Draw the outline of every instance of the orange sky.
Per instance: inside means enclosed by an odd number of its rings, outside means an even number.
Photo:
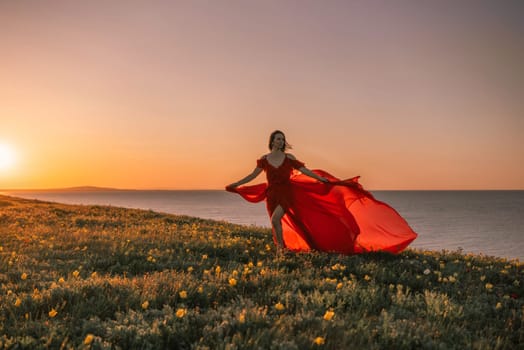
[[[296,156],[312,168],[322,168],[343,179],[361,174],[361,181],[368,189],[524,189],[524,20],[524,3],[520,1],[399,1],[230,1],[215,2],[193,1],[89,1],[0,1],[0,144],[12,149],[14,164],[3,166],[0,158],[0,189],[71,187],[84,185],[143,189],[217,189],[248,174],[255,167],[255,159],[267,151],[267,138],[274,129],[284,130]]]

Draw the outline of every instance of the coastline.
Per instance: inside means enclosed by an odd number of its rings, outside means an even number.
[[[442,252],[408,249],[397,255],[378,253],[348,256],[314,252],[285,255],[277,260],[269,229],[136,209],[96,205],[71,205],[0,196],[1,309],[7,311],[3,314],[1,345],[20,344],[36,348],[89,345],[131,347],[182,347],[252,346],[268,347],[286,344],[290,347],[305,348],[383,347],[512,348],[524,342],[524,265],[517,260],[462,253],[458,251]]]

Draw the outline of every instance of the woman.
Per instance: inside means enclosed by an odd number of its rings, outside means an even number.
[[[293,197],[291,191],[290,178],[294,169],[298,170],[302,173],[324,183],[329,181],[327,178],[320,176],[306,168],[303,163],[297,160],[293,155],[284,152],[289,146],[286,141],[284,133],[276,129],[270,136],[269,145],[270,153],[263,156],[257,161],[257,166],[252,173],[240,180],[226,187],[229,190],[233,190],[237,187],[254,179],[264,170],[267,176],[268,186],[266,193],[267,207],[271,220],[273,231],[276,237],[277,244],[279,248],[284,246],[281,221],[284,215],[292,206],[292,201]]]
[[[308,251],[312,249],[349,254],[370,251],[388,251],[397,254],[418,236],[394,209],[382,202],[378,201],[358,183],[358,177],[342,181],[321,170],[310,170],[292,155],[285,152],[288,147],[283,131],[276,130],[270,135],[269,142],[270,152],[257,160],[257,165],[251,174],[236,182],[226,186],[226,190],[237,193],[250,202],[258,202],[265,199],[278,249],[287,248],[294,251]],[[257,177],[262,171],[266,172],[267,182],[259,185],[238,187]]]

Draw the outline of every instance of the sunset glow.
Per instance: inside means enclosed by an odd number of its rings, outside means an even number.
[[[15,162],[15,153],[14,151],[9,145],[0,143],[0,172],[7,172],[14,166]]]
[[[23,160],[18,161],[12,150],[2,150],[0,189],[90,186],[145,189],[219,189],[253,171],[256,159],[267,151],[267,138],[274,129],[282,129],[293,146],[292,153],[310,168],[322,168],[343,179],[359,175],[368,189],[524,189],[524,72],[521,61],[524,56],[524,1],[401,1],[300,1],[264,1],[192,2],[154,1],[154,5],[138,1],[0,1],[0,102],[0,140],[7,139],[23,153]],[[12,171],[16,159],[17,174]]]

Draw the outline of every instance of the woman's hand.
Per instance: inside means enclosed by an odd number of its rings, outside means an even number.
[[[229,185],[228,184],[225,188],[227,192],[228,191],[233,192],[235,188],[239,186],[238,183],[234,182],[236,183],[233,183]]]
[[[318,180],[323,183],[329,183],[330,181],[330,180],[324,177],[320,177]]]

